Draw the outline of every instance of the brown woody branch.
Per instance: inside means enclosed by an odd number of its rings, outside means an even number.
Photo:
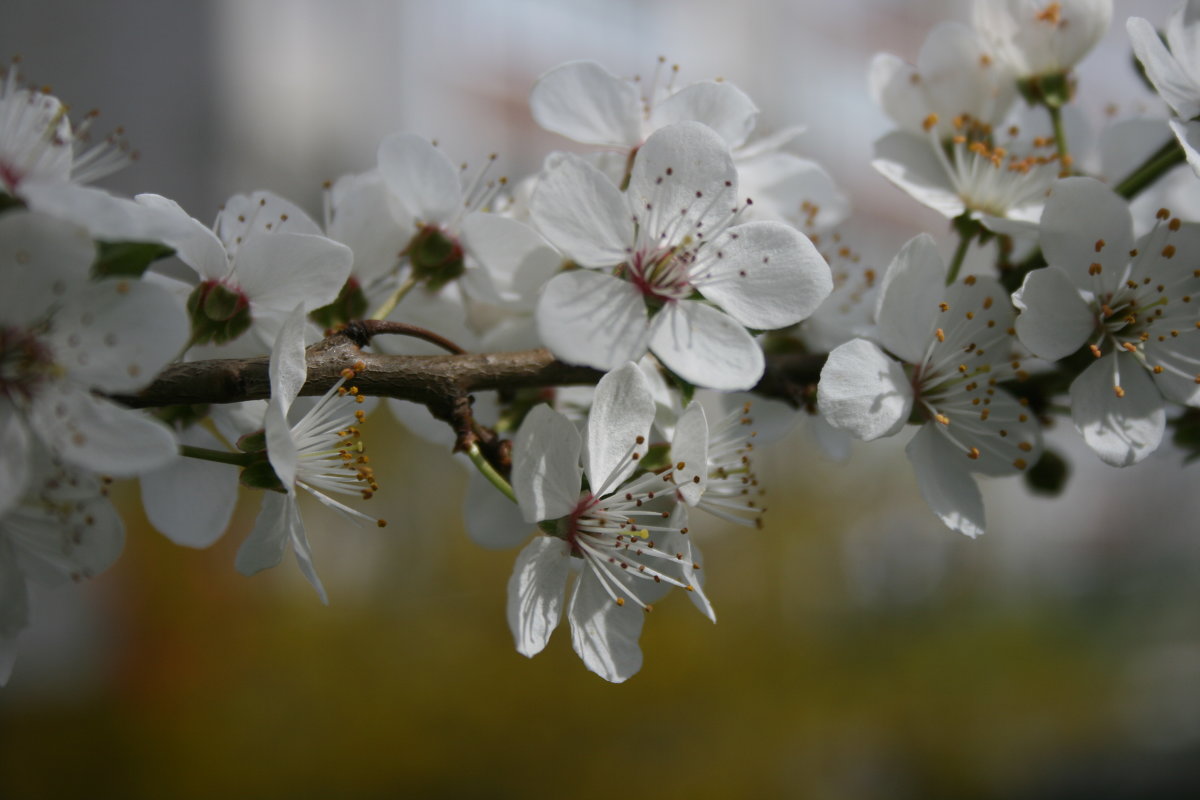
[[[426,405],[435,416],[452,424],[463,416],[463,406],[472,392],[484,390],[509,390],[595,384],[604,373],[590,368],[569,365],[555,359],[546,349],[499,353],[421,356],[392,355],[364,352],[359,345],[365,341],[352,330],[335,333],[307,350],[308,377],[301,394],[321,395],[340,380],[343,370],[362,362],[354,381],[364,395],[397,398]],[[270,398],[268,357],[238,359],[219,359],[176,364],[165,369],[153,383],[136,395],[114,397],[127,406],[141,408],[196,404],[227,403]],[[767,369],[755,392],[783,400],[799,407],[810,402],[824,359],[824,355],[788,354],[768,357]]]

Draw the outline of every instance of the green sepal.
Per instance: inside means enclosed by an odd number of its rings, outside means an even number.
[[[22,200],[4,192],[0,192],[0,214],[9,210],[16,209],[23,209],[27,207]]]
[[[366,296],[357,280],[351,277],[347,281],[333,302],[310,312],[309,316],[312,321],[326,329],[331,329],[354,320],[363,319],[368,313],[368,302]]]
[[[263,458],[242,469],[239,480],[242,485],[257,489],[277,491],[286,494],[287,491],[264,454]]]
[[[1039,460],[1030,468],[1023,473],[1023,479],[1031,492],[1045,496],[1058,496],[1063,492],[1070,472],[1069,466],[1065,459],[1054,450],[1046,449]]]
[[[647,472],[655,472],[662,469],[667,468],[671,465],[670,456],[670,446],[665,443],[658,443],[649,446],[646,453],[638,460],[638,471],[642,473]]]
[[[409,243],[406,250],[414,275],[432,291],[436,291],[462,275],[465,269],[464,253],[460,244],[437,227],[425,225],[413,238]]]
[[[191,323],[193,344],[215,343],[223,344],[236,338],[251,327],[252,321],[248,300],[242,293],[210,280],[198,285],[189,296],[186,305]]]
[[[154,242],[101,242],[96,243],[96,258],[93,263],[91,273],[93,278],[119,277],[140,278],[149,266],[156,261],[169,257],[176,252],[173,248]]]
[[[538,528],[545,534],[559,538],[563,538],[559,528],[559,520],[546,520],[538,523]]]
[[[1200,409],[1187,408],[1181,415],[1170,422],[1174,429],[1172,436],[1173,443],[1185,452],[1184,463],[1190,463],[1200,458]]]
[[[1018,90],[1029,105],[1042,105],[1052,108],[1063,108],[1073,97],[1074,83],[1068,72],[1062,72],[1028,77],[1018,81]]]
[[[243,435],[236,441],[236,446],[240,451],[250,453],[264,452],[267,448],[265,429],[261,429],[258,431]]]

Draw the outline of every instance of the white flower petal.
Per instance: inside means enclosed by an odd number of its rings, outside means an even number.
[[[1041,245],[1048,264],[1061,268],[1078,288],[1088,291],[1095,290],[1098,281],[1091,273],[1093,264],[1101,264],[1100,284],[1111,291],[1119,281],[1129,258],[1129,251],[1134,246],[1132,222],[1127,203],[1110,189],[1094,179],[1078,177],[1062,179],[1054,183],[1044,209],[1041,224]]]
[[[593,494],[600,496],[610,493],[636,469],[638,460],[647,452],[649,445],[647,438],[654,420],[656,408],[646,379],[635,363],[629,362],[606,374],[597,384],[585,432],[585,454],[586,474]]]
[[[420,136],[407,133],[397,133],[384,138],[378,149],[378,169],[392,197],[408,217],[420,223],[437,226],[448,224],[461,209],[463,199],[460,171],[446,155]]]
[[[194,269],[202,279],[219,280],[227,277],[230,272],[230,263],[224,246],[216,234],[205,225],[192,217],[173,200],[155,194],[140,194],[135,197],[136,203],[154,212],[154,217],[162,227],[161,233],[151,239],[162,241],[174,249],[179,259]]]
[[[530,658],[542,651],[560,621],[569,563],[569,547],[565,541],[550,536],[536,536],[518,555],[508,586],[507,619],[515,641],[517,651]]]
[[[344,245],[321,236],[281,232],[255,235],[241,244],[237,253],[236,279],[253,305],[289,313],[301,302],[308,311],[329,304],[336,298],[349,276],[353,258],[351,250]]]
[[[651,113],[650,126],[655,129],[681,121],[693,121],[702,123],[716,132],[732,149],[743,144],[755,126],[759,111],[751,99],[744,92],[728,82],[702,81],[686,86],[654,106]]]
[[[265,491],[262,506],[254,527],[250,534],[240,547],[236,556],[235,567],[241,574],[249,576],[278,565],[281,561],[287,544],[290,539],[290,528],[298,516],[295,497],[272,491]]]
[[[11,211],[0,217],[0,263],[5,264],[5,279],[0,298],[0,325],[26,327],[37,322],[70,291],[87,281],[91,264],[95,257],[95,246],[84,229],[43,214]]]
[[[914,132],[921,131],[924,120],[930,111],[924,93],[920,87],[920,77],[914,67],[898,57],[888,53],[878,53],[871,60],[868,72],[868,85],[872,99],[887,115],[903,129]]]
[[[289,525],[293,550],[298,564],[302,573],[317,593],[322,604],[328,605],[328,599],[327,594],[315,570],[305,527],[296,502],[290,502],[288,506],[288,513],[291,518]],[[323,499],[323,495],[315,494],[318,499]]]
[[[463,510],[465,527],[470,538],[474,543],[486,549],[507,549],[518,546],[534,531],[533,526],[524,520],[519,506],[499,491],[473,468],[469,474]]]
[[[615,368],[624,362],[640,358],[646,352],[648,335],[647,310],[640,291],[632,284],[608,275],[582,270],[557,274],[545,287],[538,302],[536,317],[539,336],[558,358],[569,363],[586,365],[604,370]]]
[[[763,374],[764,360],[761,348],[744,327],[722,311],[697,301],[681,300],[667,304],[651,322],[649,348],[669,370],[695,386],[730,391],[751,389]]]
[[[1135,55],[1145,69],[1146,78],[1151,82],[1155,89],[1180,118],[1190,119],[1200,114],[1200,87],[1167,48],[1152,25],[1145,19],[1133,17],[1127,20],[1126,27]]]
[[[985,521],[982,498],[974,478],[962,465],[962,454],[934,429],[932,424],[925,424],[906,446],[906,452],[913,466],[921,493],[929,506],[948,528],[975,538],[984,532]]]
[[[0,536],[0,641],[12,640],[28,625],[28,592],[25,577],[20,567],[15,550],[7,537]],[[4,671],[3,654],[0,652],[0,678],[6,678]],[[0,520],[0,531],[3,531],[3,520]],[[11,656],[7,667],[11,670]]]
[[[299,304],[286,318],[274,342],[269,363],[269,376],[271,391],[271,398],[279,404],[285,417],[307,379],[307,367],[304,335],[306,324],[305,306]]]
[[[373,172],[344,176],[335,181],[329,192],[329,205],[332,210],[325,235],[350,247],[354,257],[352,275],[365,285],[397,269],[400,253],[412,238],[412,231],[400,227],[389,210],[387,189],[379,173]]]
[[[946,267],[931,236],[921,234],[908,241],[889,266],[882,281],[877,310],[877,327],[879,340],[885,348],[908,363],[914,364],[921,363],[935,326],[941,300],[945,292]]]
[[[141,475],[141,496],[148,519],[154,527],[176,544],[200,549],[209,547],[220,538],[227,528],[237,501],[239,481],[238,469],[231,466],[193,458],[181,458],[164,466]],[[197,424],[179,433],[180,443],[219,450],[223,447],[219,440]]]
[[[10,678],[15,663],[17,652],[15,637],[7,637],[0,634],[0,688],[6,686]]]
[[[582,440],[574,424],[545,404],[536,407],[526,416],[516,436],[513,447],[512,485],[525,520],[531,523],[559,518],[571,512],[579,501],[581,484],[580,455]]]
[[[1104,462],[1114,466],[1126,466],[1139,462],[1159,447],[1165,428],[1164,403],[1161,394],[1142,366],[1130,355],[1120,355],[1113,353],[1092,363],[1073,382],[1070,389],[1071,410],[1074,423],[1088,445]],[[1114,389],[1118,377],[1125,396],[1118,397]]]
[[[481,264],[497,294],[496,301],[513,304],[521,308],[532,309],[536,301],[537,292],[562,266],[563,257],[535,231],[522,222],[495,214],[476,212],[466,216],[463,225],[463,244],[471,255]]]
[[[179,456],[174,434],[162,423],[137,411],[123,407],[78,388],[62,386],[51,390],[54,396],[37,400],[31,408],[32,425],[61,457],[72,464],[103,474],[121,477],[136,475],[163,466]]]
[[[965,204],[953,185],[944,165],[932,148],[929,138],[907,131],[893,131],[878,139],[874,145],[875,157],[871,163],[878,172],[917,201],[950,218],[958,217],[965,209]]]
[[[1173,119],[1169,123],[1171,129],[1184,150],[1189,164],[1198,177],[1200,174],[1200,121],[1185,121]]]
[[[646,613],[632,601],[618,606],[605,591],[593,571],[585,568],[577,583],[568,608],[568,617],[571,627],[573,648],[588,669],[608,681],[616,683],[625,681],[639,670],[642,664],[642,655],[638,642]]]
[[[614,76],[597,63],[590,61],[576,61],[562,64],[541,76],[532,89],[529,102],[533,119],[544,129],[583,143],[631,148],[639,144],[641,139],[641,102],[637,88],[631,83]]]
[[[830,353],[822,370],[818,386],[818,405],[821,415],[831,426],[865,440],[896,434],[910,417],[913,400],[911,386],[900,363],[884,354],[875,344],[863,339],[855,339],[836,348]]]
[[[703,407],[694,399],[677,421],[671,443],[671,456],[674,478],[678,493],[689,506],[695,506],[700,499],[707,485],[708,475],[708,426]]]
[[[0,398],[0,516],[18,503],[29,483],[32,468],[30,448],[30,437],[23,421],[7,398]]]
[[[150,283],[120,279],[96,281],[69,294],[55,314],[53,328],[45,340],[51,345],[56,363],[70,374],[71,379],[106,392],[119,393],[133,392],[148,384],[168,362],[179,354],[188,337],[188,322],[183,310],[166,290]]]
[[[1090,305],[1082,297],[1075,285],[1059,267],[1051,266],[1028,273],[1022,286],[1013,296],[1013,303],[1020,312],[1016,319],[1015,328],[1021,343],[1037,356],[1052,361],[1066,357],[1084,345],[1097,326]]]
[[[828,264],[808,238],[790,226],[778,222],[761,221],[742,224],[728,229],[702,250],[704,264],[693,267],[701,293],[746,327],[762,330],[772,330],[794,324],[810,316],[832,291],[832,277]]]
[[[737,203],[737,173],[727,144],[711,128],[696,122],[681,122],[660,129],[650,136],[638,151],[627,190],[628,205],[640,220],[639,241],[661,244],[677,243],[695,234],[712,230],[727,222]]]
[[[595,268],[615,266],[626,259],[634,238],[634,225],[626,196],[601,172],[578,156],[567,155],[557,165],[542,176],[530,201],[530,216],[534,224],[548,240],[582,266]]]

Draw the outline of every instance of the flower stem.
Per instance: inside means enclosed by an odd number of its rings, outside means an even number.
[[[243,467],[249,466],[255,459],[255,454],[249,453],[237,453],[217,450],[187,445],[180,445],[180,454],[186,457]]]
[[[980,224],[964,214],[954,220],[954,227],[959,235],[959,243],[952,258],[946,277],[945,283],[948,287],[956,280],[971,243],[976,237],[980,229]]]
[[[1113,188],[1116,193],[1127,199],[1131,199],[1153,183],[1172,168],[1186,161],[1186,155],[1176,139],[1173,137]]]
[[[1046,107],[1050,116],[1054,134],[1057,154],[1061,166],[1060,177],[1065,177],[1071,174],[1072,159],[1069,152],[1062,116],[1061,106],[1054,104],[1047,104]]]
[[[476,443],[472,442],[466,452],[471,461],[483,476],[512,502],[516,503],[517,499],[511,485],[495,469],[486,459]]]
[[[417,284],[417,279],[415,274],[410,274],[384,302],[370,315],[369,319],[374,320],[383,320],[390,314],[399,303]]]

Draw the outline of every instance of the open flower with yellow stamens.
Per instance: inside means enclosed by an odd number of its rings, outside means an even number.
[[[1000,133],[984,122],[962,115],[952,118],[952,136],[946,142],[938,138],[938,116],[932,113],[925,121],[926,137],[900,130],[889,133],[875,143],[875,158],[871,163],[881,174],[916,200],[953,219],[966,214],[998,233],[1031,236],[1035,234],[1047,191],[1061,170],[1051,138],[1037,137],[1025,142],[1016,126],[1007,127]]]
[[[528,414],[515,440],[513,452],[513,488],[526,523],[538,523],[545,534],[536,536],[519,554],[508,588],[508,618],[519,653],[531,657],[543,649],[560,620],[568,576],[573,567],[581,570],[567,609],[574,648],[590,670],[613,682],[624,681],[641,667],[642,655],[637,643],[645,613],[672,585],[703,595],[695,574],[700,565],[685,528],[684,504],[676,504],[676,486],[685,487],[687,497],[703,490],[707,430],[700,412],[685,426],[695,441],[673,443],[672,455],[694,454],[660,473],[653,471],[633,475],[649,450],[648,437],[656,409],[643,374],[630,362],[600,380],[583,437],[569,419],[542,404]],[[712,607],[705,601],[696,604],[713,619]]]
[[[1196,257],[1200,250],[1200,225],[1182,222],[1164,209],[1159,212],[1157,226],[1138,240],[1134,239],[1132,219],[1127,203],[1097,180],[1071,177],[1056,184],[1046,206],[1041,228],[1041,245],[1049,266],[1029,273],[1013,301],[1021,312],[1016,321],[1017,337],[1036,355],[1054,361],[1087,345],[1096,359],[1073,381],[1070,392],[1073,421],[1087,443],[1106,463],[1122,467],[1140,461],[1159,447],[1165,427],[1164,399],[1200,407],[1200,270],[1196,270]]]
[[[386,524],[332,498],[330,494],[359,495],[368,500],[378,488],[360,439],[357,424],[362,421],[361,393],[343,385],[357,373],[351,368],[293,425],[287,424],[288,413],[308,377],[304,343],[305,307],[301,304],[289,316],[280,331],[270,359],[271,396],[264,424],[267,457],[279,484],[266,494],[256,525],[238,552],[236,568],[246,576],[279,564],[290,541],[301,569],[325,604],[328,598],[313,566],[311,552],[298,505],[298,488],[307,491],[323,504],[352,519]]]
[[[0,192],[21,197],[23,183],[86,183],[121,169],[133,160],[134,156],[119,129],[99,143],[89,143],[88,132],[98,112],[88,113],[79,125],[72,127],[65,105],[47,91],[22,87],[15,62],[8,70],[0,73]]]
[[[922,426],[906,448],[925,500],[948,527],[974,537],[985,531],[982,498],[970,472],[998,475],[1018,473],[1038,461],[1042,441],[1038,423],[1022,404],[998,387],[1000,380],[1020,374],[1020,363],[1014,360],[1013,310],[1003,287],[993,278],[967,276],[945,287],[946,267],[929,235],[922,234],[909,242],[890,265],[883,281],[878,312],[878,341],[892,356],[873,342],[857,338],[831,351],[818,384],[818,407],[830,424],[866,441],[896,433],[910,420]]]
[[[727,145],[710,128],[695,122],[681,122],[656,130],[638,151],[625,192],[584,160],[568,155],[543,176],[531,202],[531,218],[547,239],[582,268],[553,276],[542,291],[536,313],[539,334],[556,356],[566,361],[608,370],[651,352],[672,372],[697,386],[728,390],[749,389],[760,379],[764,366],[762,351],[748,329],[770,330],[792,325],[812,314],[833,288],[829,267],[808,238],[791,227],[776,221],[743,222],[737,199],[737,174]]]

